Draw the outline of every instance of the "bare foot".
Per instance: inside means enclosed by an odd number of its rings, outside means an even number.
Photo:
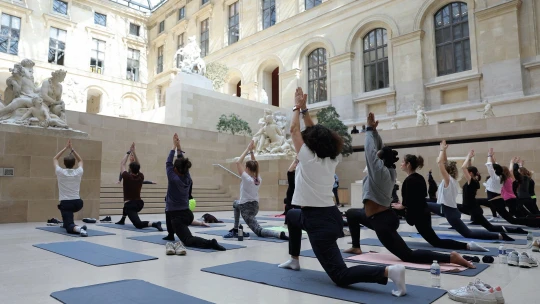
[[[345,253],[359,254],[362,254],[362,250],[360,248],[356,248],[352,247],[343,251]]]
[[[459,254],[456,252],[451,252],[450,257],[450,262],[454,264],[456,264],[469,268],[476,268],[473,263],[468,261]]]
[[[201,226],[210,227],[210,225],[205,222],[203,222],[202,221]]]

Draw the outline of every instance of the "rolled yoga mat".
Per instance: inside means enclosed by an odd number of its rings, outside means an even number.
[[[53,292],[50,296],[65,304],[84,304],[107,303],[123,304],[144,303],[169,303],[202,304],[211,304],[213,303],[198,298],[140,280],[123,280],[74,288],[56,292]]]
[[[156,257],[150,256],[124,250],[114,248],[93,243],[81,241],[70,241],[66,242],[60,242],[44,244],[37,244],[32,246],[42,249],[67,257],[96,266],[107,266],[128,263],[152,260],[159,259]]]
[[[143,233],[160,232],[160,231],[153,227],[146,227],[142,229],[137,228],[131,224],[120,225],[114,224],[97,224],[95,225],[99,226],[116,229],[131,231],[139,232]],[[165,224],[164,226],[162,221],[162,228],[166,230]]]
[[[73,237],[81,237],[80,234],[70,234],[66,232],[65,228],[63,228],[59,226],[48,226],[46,227],[36,227],[36,229],[51,232],[68,236]],[[110,235],[115,235],[117,234],[97,230],[89,229],[87,231],[87,237],[105,236]]]
[[[446,291],[441,289],[424,287],[412,285],[407,285],[407,295],[397,298],[391,294],[391,290],[395,289],[395,285],[390,281],[385,285],[370,283],[359,283],[345,287],[338,287],[328,276],[325,272],[303,269],[299,271],[295,271],[287,269],[278,268],[276,264],[272,264],[248,260],[244,261],[200,269],[202,271],[257,283],[320,296],[350,302],[372,304],[391,304],[395,303],[406,304],[431,303],[435,301],[444,295]]]
[[[416,264],[404,262],[392,254],[376,253],[371,252],[360,255],[350,254],[342,252],[342,256],[345,260],[347,262],[371,265],[385,266],[396,264],[401,264],[405,266],[409,269],[424,271],[430,271],[431,264]],[[476,269],[469,269],[461,268],[465,270],[457,272],[443,272],[446,274],[456,275],[461,276],[472,277],[477,275],[489,267],[489,264],[479,264],[475,263]],[[315,258],[316,257],[312,249],[300,251],[300,256]],[[362,256],[370,257],[365,259]]]
[[[248,238],[244,238],[245,241],[254,240],[259,241],[274,242],[279,243],[288,242],[288,240],[283,240],[275,238],[267,238],[259,237],[256,235],[251,231],[250,233],[249,231],[250,237]],[[199,231],[196,231],[196,233],[205,234],[209,235],[222,236],[221,237],[225,235],[230,231],[227,230],[203,230]],[[234,241],[238,240],[236,239],[238,238],[232,238],[229,240]]]
[[[168,242],[172,242],[161,239],[164,237],[161,235],[143,235],[145,236],[128,237],[127,239],[157,244],[161,245],[165,245]],[[237,244],[218,243],[227,249],[228,250],[230,250],[242,248],[246,248],[246,246],[236,245]],[[188,247],[186,246],[187,249],[195,251],[205,252],[209,253],[210,252],[220,252],[220,251],[212,249],[205,249],[192,247]],[[178,238],[175,237],[175,241],[178,241]]]
[[[416,249],[429,250],[439,252],[445,252],[449,253],[455,251],[461,254],[470,255],[482,255],[495,257],[498,256],[498,247],[483,247],[490,250],[489,252],[485,252],[462,250],[456,250],[441,248],[433,247],[428,243],[418,242],[414,242],[410,241],[406,242],[407,246],[411,249],[416,250]],[[370,238],[360,240],[361,245],[372,246],[384,247],[379,239]],[[514,250],[506,248],[507,251],[512,251]]]
[[[456,232],[457,233],[452,227],[448,226],[435,226],[431,228],[435,231]],[[540,237],[540,231],[531,231],[534,237]],[[510,234],[518,236],[520,235],[522,236],[526,236],[526,234],[522,234],[518,233],[507,232],[507,234]],[[477,231],[481,229],[479,229],[469,229],[472,231]],[[528,229],[523,229],[526,230]]]
[[[517,245],[527,245],[527,240],[523,239],[515,239],[514,241],[494,240],[488,240],[476,239],[466,238],[458,234],[437,234],[439,238],[444,239],[451,239],[456,241],[467,242],[473,241],[480,243],[501,243]],[[406,237],[417,238],[424,239],[419,233],[411,232],[399,232],[399,236]]]

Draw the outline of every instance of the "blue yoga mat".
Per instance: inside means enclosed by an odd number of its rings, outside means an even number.
[[[143,235],[145,236],[128,237],[127,239],[146,242],[151,243],[162,245],[164,245],[168,242],[171,242],[161,239],[164,237],[161,235]],[[234,244],[222,243],[218,243],[227,249],[228,250],[230,250],[242,248],[246,248],[246,246],[243,246]],[[206,252],[220,252],[220,251],[212,249],[204,249],[192,247],[188,247],[186,246],[187,249],[195,251]],[[175,241],[178,241],[178,238],[175,237]]]
[[[144,261],[159,259],[156,257],[150,256],[124,250],[114,248],[93,243],[81,241],[70,241],[66,242],[60,242],[44,244],[37,244],[32,246],[58,254],[83,262],[96,266],[105,266]]]
[[[215,223],[206,223],[210,226],[209,227],[205,226],[191,225],[188,227],[191,229],[195,228],[200,228],[204,229],[209,228],[222,227],[226,227],[226,225],[225,224]],[[161,221],[162,225],[163,228],[166,229],[166,225],[162,224],[167,222],[165,221]]]
[[[435,231],[456,232],[457,233],[452,227],[448,226],[435,226],[431,228]],[[540,232],[536,231],[531,231],[534,237],[540,237]],[[516,236],[520,235],[525,237],[527,235],[518,233],[507,232],[507,234],[509,234],[516,235]],[[486,229],[474,229],[470,228],[471,231],[475,231],[484,230]]]
[[[141,229],[136,228],[136,227],[131,224],[120,225],[114,224],[97,224],[97,226],[99,226],[116,229],[145,233],[160,232],[160,231],[153,227],[148,227]],[[161,225],[163,229],[166,229],[165,225]]]
[[[66,232],[65,228],[63,228],[59,226],[48,226],[46,227],[36,227],[36,229],[51,232],[68,236],[73,237],[82,237],[78,234],[70,234]],[[111,235],[116,235],[113,233],[105,232],[97,230],[90,229],[88,230],[87,231],[88,237],[104,236]]]
[[[472,277],[477,275],[488,268],[490,266],[487,264],[480,264],[474,263],[477,268],[473,269],[467,269],[463,271],[459,272],[443,272],[447,274],[462,276]],[[342,256],[347,262],[361,264],[371,265],[384,266],[388,266],[388,264],[377,263],[373,263],[361,261],[353,260],[348,260],[349,257],[356,256],[355,254],[342,253]],[[300,256],[315,258],[316,257],[312,249],[308,249],[310,250],[305,250],[300,252]],[[417,270],[422,271],[428,271],[431,269],[411,268],[407,266],[407,269]]]
[[[287,240],[283,240],[275,238],[267,238],[259,237],[252,232],[249,232],[250,236],[249,238],[244,238],[245,241],[253,240],[260,241],[272,242],[281,243],[288,242]],[[202,231],[197,231],[197,233],[204,234],[219,236],[223,236],[225,235],[230,231],[226,230],[209,230],[211,231],[205,230],[200,230]],[[236,238],[232,238],[234,239],[230,239],[233,241],[237,240]]]
[[[476,239],[466,238],[458,234],[437,234],[439,238],[444,239],[450,239],[458,241],[466,242],[473,241],[480,243],[501,243],[519,245],[527,245],[527,240],[523,239],[515,239],[514,241],[494,240],[488,240]],[[399,236],[406,237],[417,238],[424,239],[419,233],[409,232],[399,232]]]
[[[112,282],[69,289],[52,293],[50,296],[65,304],[85,304],[106,303],[123,304],[146,303],[172,303],[195,304],[211,304],[213,303],[197,298],[141,280],[122,280]]]
[[[336,286],[325,272],[303,269],[299,271],[278,268],[276,264],[272,264],[254,261],[243,261],[201,269],[202,271],[257,283],[306,293],[349,302],[372,304],[391,304],[395,303],[406,304],[431,303],[443,296],[446,292],[445,290],[411,285],[407,285],[407,295],[399,298],[394,297],[390,291],[396,287],[391,281],[386,285],[363,283],[354,284],[345,288]]]
[[[409,248],[414,250],[418,249],[435,251],[438,252],[445,252],[449,253],[455,251],[461,254],[470,255],[479,255],[490,256],[494,257],[498,256],[498,247],[483,247],[491,250],[488,252],[483,252],[463,250],[456,250],[448,249],[433,247],[429,243],[417,242],[406,242]],[[372,246],[384,247],[379,239],[370,238],[360,240],[361,245]],[[506,248],[507,251],[512,251],[514,250]]]

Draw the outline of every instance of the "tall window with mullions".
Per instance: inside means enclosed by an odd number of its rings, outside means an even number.
[[[308,104],[315,103],[327,100],[327,65],[326,50],[323,48],[318,48],[310,53],[308,56]]]
[[[276,21],[276,13],[275,0],[262,0],[262,15],[263,29],[265,29],[275,25]]]
[[[460,2],[453,2],[440,9],[435,15],[435,35],[437,62],[437,72],[438,76],[446,75],[464,71],[471,69],[471,57],[469,33],[468,12],[467,4]]]
[[[105,41],[93,38],[92,41],[92,46],[90,64],[90,68],[91,72],[97,73],[99,74],[103,74],[104,70],[104,66],[105,48],[106,45]]]
[[[50,29],[49,49],[48,58],[48,62],[53,63],[59,65],[64,65],[65,45],[66,38],[67,32],[64,30],[52,27]]]
[[[0,52],[14,55],[18,55],[18,44],[20,35],[21,25],[21,19],[18,17],[2,13],[1,18],[0,43]]]
[[[239,39],[239,2],[237,1],[229,6],[229,45],[234,43],[238,41]]]
[[[366,92],[389,87],[388,46],[387,29],[378,28],[373,30],[366,35],[363,40],[364,77],[365,91]]]
[[[210,20],[206,19],[201,22],[200,39],[201,57],[205,57],[209,52],[209,26],[208,22]]]

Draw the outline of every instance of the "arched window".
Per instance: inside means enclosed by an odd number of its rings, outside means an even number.
[[[318,48],[310,53],[308,56],[308,103],[315,103],[327,100],[327,67],[326,50],[323,48]]]
[[[446,75],[471,69],[471,62],[468,15],[467,4],[460,2],[453,2],[440,9],[435,15],[435,34],[438,76]]]
[[[388,41],[386,29],[378,28],[370,32],[364,37],[363,42],[364,71],[365,87],[366,92],[389,87],[389,77],[388,54]]]

